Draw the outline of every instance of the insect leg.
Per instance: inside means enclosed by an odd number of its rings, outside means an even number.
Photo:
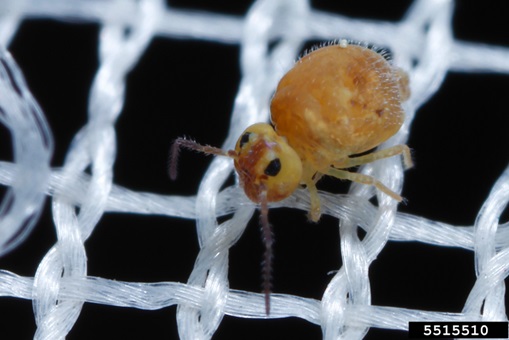
[[[314,180],[310,178],[310,180],[304,182],[310,194],[311,206],[308,217],[311,221],[316,222],[318,222],[321,216],[321,206],[320,199],[318,195],[318,191]]]
[[[347,168],[364,164],[373,162],[380,159],[387,158],[397,155],[401,154],[403,157],[403,162],[406,169],[412,168],[413,164],[409,147],[406,145],[398,145],[384,149],[378,150],[368,154],[362,156],[350,158],[346,160],[341,162],[341,164],[333,165],[340,168]]]
[[[376,186],[375,187],[391,197],[400,203],[403,200],[402,197],[384,185],[384,184],[373,177],[359,173],[350,172],[348,171],[334,168],[330,167],[328,173],[328,175],[341,179],[344,179],[363,184]]]

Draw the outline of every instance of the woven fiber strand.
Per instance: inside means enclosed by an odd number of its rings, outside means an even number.
[[[381,5],[331,6],[325,2],[297,0],[239,2],[233,6],[208,7],[171,1],[25,0],[0,3],[0,139],[0,182],[4,188],[0,216],[0,305],[2,337],[47,339],[124,338],[281,338],[405,338],[409,321],[507,320],[504,281],[507,275],[509,234],[506,209],[509,191],[506,90],[509,86],[509,51],[506,31],[498,28],[509,8],[501,3],[484,9],[462,1],[424,0],[390,8]],[[405,197],[408,203],[398,205],[386,197],[370,200],[377,192],[366,186],[325,180],[321,187],[324,216],[318,225],[306,222],[309,196],[303,189],[281,203],[271,205],[269,217],[276,233],[274,294],[269,322],[260,292],[262,250],[255,207],[231,179],[231,160],[182,152],[177,182],[169,182],[165,169],[171,139],[185,135],[207,144],[232,148],[241,131],[251,123],[269,120],[268,104],[278,80],[302,52],[314,44],[341,38],[371,43],[389,50],[395,63],[410,74],[412,96],[405,106],[407,120],[401,131],[381,147],[407,142],[413,150],[416,168],[403,173],[398,157],[363,166],[359,171],[373,175]]]

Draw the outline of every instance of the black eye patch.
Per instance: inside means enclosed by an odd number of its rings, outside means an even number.
[[[264,174],[268,176],[275,176],[280,172],[281,168],[281,163],[279,158],[276,158],[270,162],[267,166],[264,171]]]
[[[243,147],[249,140],[251,133],[249,132],[247,132],[243,134],[240,140],[239,145],[240,148],[244,148]]]

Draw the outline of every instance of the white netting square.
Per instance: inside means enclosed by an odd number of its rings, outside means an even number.
[[[509,77],[508,5],[504,2],[483,6],[465,1],[427,0],[387,4],[368,2],[330,4],[324,1],[288,0],[241,1],[230,4],[148,0],[5,0],[0,5],[0,177],[2,204],[0,208],[0,322],[3,338],[173,338],[177,335],[184,339],[281,337],[292,338],[405,338],[409,321],[507,320],[504,281],[509,269],[509,238],[506,206],[509,199],[508,111],[506,101]],[[414,151],[415,168],[403,173],[397,158],[366,165],[360,171],[374,174],[392,188],[400,188],[408,203],[398,206],[389,199],[373,205],[373,189],[325,179],[321,196],[325,215],[318,225],[307,222],[308,194],[302,189],[280,204],[271,204],[270,217],[276,236],[274,284],[270,321],[266,319],[259,268],[262,252],[255,207],[231,179],[232,160],[183,152],[178,182],[170,182],[165,171],[170,140],[185,135],[207,144],[231,148],[242,130],[251,123],[269,120],[268,104],[277,82],[306,46],[340,38],[366,42],[390,49],[395,63],[410,74],[412,96],[405,106],[407,121],[398,134],[387,143],[407,143]]]

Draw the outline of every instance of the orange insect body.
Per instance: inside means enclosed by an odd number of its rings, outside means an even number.
[[[367,48],[354,45],[343,47],[338,44],[316,50],[300,59],[296,64],[280,81],[271,104],[272,121],[278,134],[287,138],[288,142],[305,163],[310,163],[312,167],[318,171],[326,173],[331,164],[341,168],[346,157],[372,149],[386,140],[398,131],[404,120],[404,113],[400,105],[401,100],[398,77],[393,68],[381,55]]]
[[[234,153],[235,166],[246,194],[254,202],[261,203],[260,192],[266,192],[264,198],[269,202],[279,201],[291,195],[299,184],[306,184],[311,194],[310,220],[317,221],[320,217],[320,204],[315,184],[318,178],[323,174],[375,186],[400,202],[401,197],[372,177],[341,170],[399,154],[403,154],[406,167],[412,166],[408,147],[401,145],[359,157],[350,156],[370,150],[388,139],[398,131],[404,120],[404,112],[400,103],[409,96],[408,79],[403,71],[394,67],[379,54],[365,47],[354,45],[331,45],[314,51],[300,59],[290,71],[281,79],[271,103],[271,116],[275,130],[268,124],[256,124],[247,128],[238,140]],[[278,173],[265,170],[273,161],[278,161]],[[295,158],[295,152],[301,160]]]
[[[254,124],[246,129],[238,139],[235,149],[227,151],[180,138],[173,145],[170,172],[172,178],[176,178],[176,165],[179,147],[185,147],[206,153],[231,157],[246,195],[261,206],[261,222],[265,248],[263,273],[266,313],[270,313],[270,303],[273,237],[268,219],[268,202],[279,201],[291,195],[300,184],[306,185],[311,197],[310,219],[317,222],[321,216],[320,203],[316,183],[323,174],[374,186],[399,202],[403,199],[372,176],[342,170],[385,158],[402,154],[406,168],[412,165],[409,148],[405,145],[399,145],[360,156],[354,156],[367,151],[386,141],[399,130],[404,120],[404,114],[400,103],[409,97],[408,78],[403,71],[390,65],[381,55],[367,48],[342,42],[340,45],[332,45],[318,49],[301,58],[289,72],[281,79],[271,103],[271,117],[275,128],[265,123]]]

